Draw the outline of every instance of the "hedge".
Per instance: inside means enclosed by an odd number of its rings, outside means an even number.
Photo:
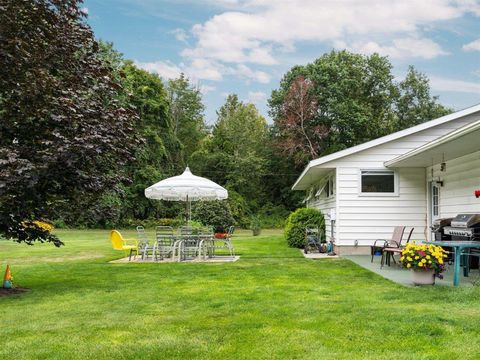
[[[319,210],[308,208],[300,208],[290,214],[287,220],[284,231],[286,240],[289,246],[292,247],[303,248],[305,243],[305,228],[310,227],[319,227],[321,235],[325,235],[325,223],[323,214]]]

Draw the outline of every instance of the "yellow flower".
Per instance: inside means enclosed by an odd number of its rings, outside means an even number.
[[[415,259],[418,260],[419,258],[418,254],[416,257],[415,255]]]
[[[408,261],[412,261],[412,259],[409,255],[407,258]]]
[[[54,229],[53,225],[47,223],[42,221],[36,220],[30,222],[29,221],[25,221],[21,222],[21,225],[25,228],[39,228],[45,231],[46,232],[50,232]]]
[[[426,255],[426,259],[430,259],[431,258],[430,255]]]
[[[411,264],[409,263],[407,263],[406,267],[409,268],[411,267]]]

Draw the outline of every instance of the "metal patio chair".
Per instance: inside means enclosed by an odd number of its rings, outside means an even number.
[[[137,226],[136,229],[137,233],[138,245],[139,256],[140,254],[142,260],[149,257],[148,256],[150,252],[153,256],[153,245],[150,245],[147,234],[146,235],[145,228],[142,226]]]
[[[170,226],[156,226],[155,231],[156,237],[156,241],[154,246],[155,248],[153,252],[155,260],[167,258],[174,256],[175,246],[178,241],[174,234],[173,228]]]
[[[381,266],[382,268],[385,263],[389,266],[390,266],[390,259],[393,259],[394,263],[396,263],[396,261],[393,255],[400,254],[405,246],[402,242],[403,239],[400,239],[400,241],[397,246],[390,246],[384,247],[382,253]],[[406,241],[405,244],[408,244],[411,239],[412,233],[413,235],[414,228],[411,228],[410,230]]]
[[[116,230],[112,230],[110,234],[110,239],[112,243],[113,250],[119,250],[124,251],[125,255],[129,257],[129,262],[134,252],[135,253],[135,258],[138,254],[138,241],[134,239],[124,239],[120,232]]]
[[[228,252],[229,256],[233,258],[235,257],[235,253],[233,245],[231,239],[233,235],[235,228],[234,226],[230,226],[227,231],[226,236],[222,238],[217,238],[213,236],[211,238],[207,253],[208,257],[215,257],[217,254],[217,250],[223,250]]]
[[[405,230],[405,226],[397,226],[396,228],[395,226],[392,236],[393,237],[389,240],[383,239],[379,239],[375,240],[374,244],[371,248],[371,262],[373,262],[373,259],[377,252],[381,255],[383,254],[383,249],[387,247],[399,247]]]

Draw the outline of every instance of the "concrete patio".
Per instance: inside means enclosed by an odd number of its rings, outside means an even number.
[[[182,259],[181,263],[226,263],[235,262],[239,260],[241,256],[233,256],[235,257],[227,256],[215,256],[217,257],[203,259],[203,258],[198,259],[198,258],[183,260]],[[140,256],[132,257],[131,260],[127,257],[111,261],[109,263],[155,263],[159,264],[164,263],[179,263],[178,259],[174,261],[170,258],[165,258],[161,260],[155,261],[151,256],[147,259],[142,260]]]
[[[405,269],[398,265],[393,264],[389,266],[380,267],[380,257],[374,257],[372,264],[370,255],[349,255],[342,257],[350,260],[360,266],[396,283],[406,286],[413,286],[409,270]],[[464,277],[462,271],[460,278],[460,286],[480,286],[480,275],[478,269],[472,269],[468,277]],[[436,278],[436,285],[440,285],[453,286],[453,265],[448,265],[443,279]]]

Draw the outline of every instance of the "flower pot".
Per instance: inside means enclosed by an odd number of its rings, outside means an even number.
[[[413,270],[411,271],[412,277],[412,281],[414,285],[434,285],[435,283],[435,270],[433,269],[430,269],[426,270]]]

